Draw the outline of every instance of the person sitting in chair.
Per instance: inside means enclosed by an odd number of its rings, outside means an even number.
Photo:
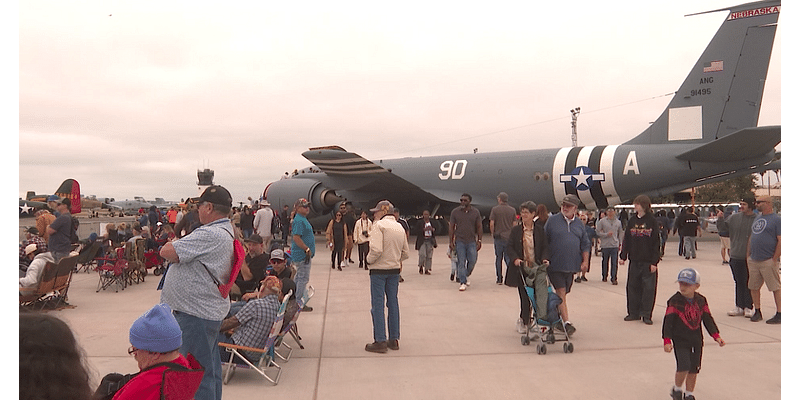
[[[108,374],[102,381],[93,398],[98,399],[110,398],[113,393],[113,400],[135,399],[142,400],[163,398],[162,391],[167,398],[192,400],[202,379],[204,369],[191,354],[184,357],[179,352],[182,342],[182,332],[169,306],[162,303],[154,306],[132,324],[129,334],[131,346],[128,351],[135,359],[141,371],[132,375]]]
[[[261,349],[263,348],[269,335],[270,328],[274,322],[280,307],[280,298],[282,287],[282,283],[280,279],[274,276],[269,276],[264,281],[255,298],[248,301],[235,315],[225,319],[222,323],[220,330],[218,341],[224,343],[230,343],[238,345]],[[246,351],[242,353],[254,364],[260,359],[261,353]],[[230,359],[230,354],[223,347],[219,347],[221,360],[226,361]],[[225,333],[234,328],[233,334],[229,337]]]

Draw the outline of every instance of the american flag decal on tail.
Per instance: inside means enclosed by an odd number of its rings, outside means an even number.
[[[714,72],[723,71],[723,61],[715,61],[708,63],[704,63],[703,73],[711,72]]]

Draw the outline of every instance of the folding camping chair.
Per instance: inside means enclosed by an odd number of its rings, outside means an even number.
[[[92,270],[97,266],[97,261],[95,260],[101,248],[101,242],[98,240],[93,243],[89,246],[83,249],[78,256],[77,263],[80,266],[77,268],[77,272],[83,270],[88,273]]]
[[[264,347],[260,349],[227,343],[218,343],[219,346],[224,348],[232,354],[227,362],[223,361],[223,366],[225,370],[223,374],[223,383],[227,384],[235,371],[236,367],[245,368],[251,368],[255,370],[263,377],[274,385],[277,385],[282,371],[281,366],[275,362],[275,343],[279,339],[280,335],[286,308],[292,293],[291,291],[283,297],[284,299],[280,306],[275,320],[273,323]],[[243,351],[262,353],[256,366],[244,356]],[[269,367],[276,367],[277,373],[274,378],[270,377],[267,373]],[[235,362],[236,358],[245,364]]]
[[[307,289],[304,294],[302,298],[298,301],[298,310],[294,317],[290,327],[289,332],[292,337],[298,345],[300,349],[305,349],[301,342],[302,339],[299,335],[297,326],[296,321],[302,309],[308,302],[313,296],[315,291],[312,285],[308,285]],[[281,345],[286,347],[290,349],[285,359],[279,355],[282,359],[287,360],[291,356],[292,348],[282,340]]]
[[[124,247],[116,248],[117,258],[97,258],[99,266],[95,269],[99,275],[99,280],[96,292],[104,290],[112,285],[115,285],[115,292],[117,292],[121,289],[124,290],[127,285],[127,280],[125,274],[126,269],[128,268],[127,261],[124,257]]]

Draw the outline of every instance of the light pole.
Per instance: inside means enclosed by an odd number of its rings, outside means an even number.
[[[571,135],[572,143],[572,147],[577,147],[577,119],[580,113],[580,107],[577,107],[569,111],[572,113],[572,120],[571,124],[572,128],[572,137]]]

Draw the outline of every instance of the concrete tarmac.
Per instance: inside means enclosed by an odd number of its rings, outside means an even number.
[[[573,337],[574,353],[564,354],[561,341],[548,346],[546,355],[537,355],[535,344],[523,346],[514,326],[520,312],[517,289],[495,284],[494,251],[491,237],[486,235],[469,288],[462,293],[451,280],[447,246],[442,244],[434,251],[432,275],[420,275],[412,240],[410,259],[406,261],[399,296],[401,315],[400,350],[380,355],[364,351],[365,344],[372,342],[368,272],[353,264],[341,271],[330,269],[330,252],[324,248],[324,238],[317,236],[317,255],[313,260],[310,282],[317,292],[309,304],[315,310],[300,315],[298,325],[305,349],[301,350],[289,339],[296,351],[288,362],[279,361],[284,370],[279,384],[274,387],[254,371],[238,369],[229,384],[223,386],[223,399],[262,398],[320,399],[506,399],[517,398],[566,399],[668,399],[675,372],[675,356],[664,352],[661,329],[667,299],[677,291],[676,275],[683,267],[695,267],[702,275],[701,293],[708,298],[713,316],[727,345],[720,348],[704,330],[705,340],[702,368],[695,393],[698,399],[777,399],[781,397],[781,327],[725,314],[733,307],[734,286],[729,266],[721,264],[718,241],[700,241],[697,260],[679,258],[675,239],[668,241],[665,258],[660,264],[657,298],[652,327],[638,321],[626,322],[626,267],[619,267],[619,286],[601,282],[600,257],[593,256],[587,282],[574,284],[568,299],[570,318],[577,330]],[[160,292],[155,289],[160,278],[149,274],[145,282],[116,293],[111,289],[96,293],[97,273],[75,273],[69,292],[69,302],[77,308],[49,312],[69,322],[86,353],[95,384],[108,372],[136,373],[136,362],[127,353],[129,327],[134,320],[159,301]],[[763,316],[766,320],[776,313],[772,294],[762,289]]]

